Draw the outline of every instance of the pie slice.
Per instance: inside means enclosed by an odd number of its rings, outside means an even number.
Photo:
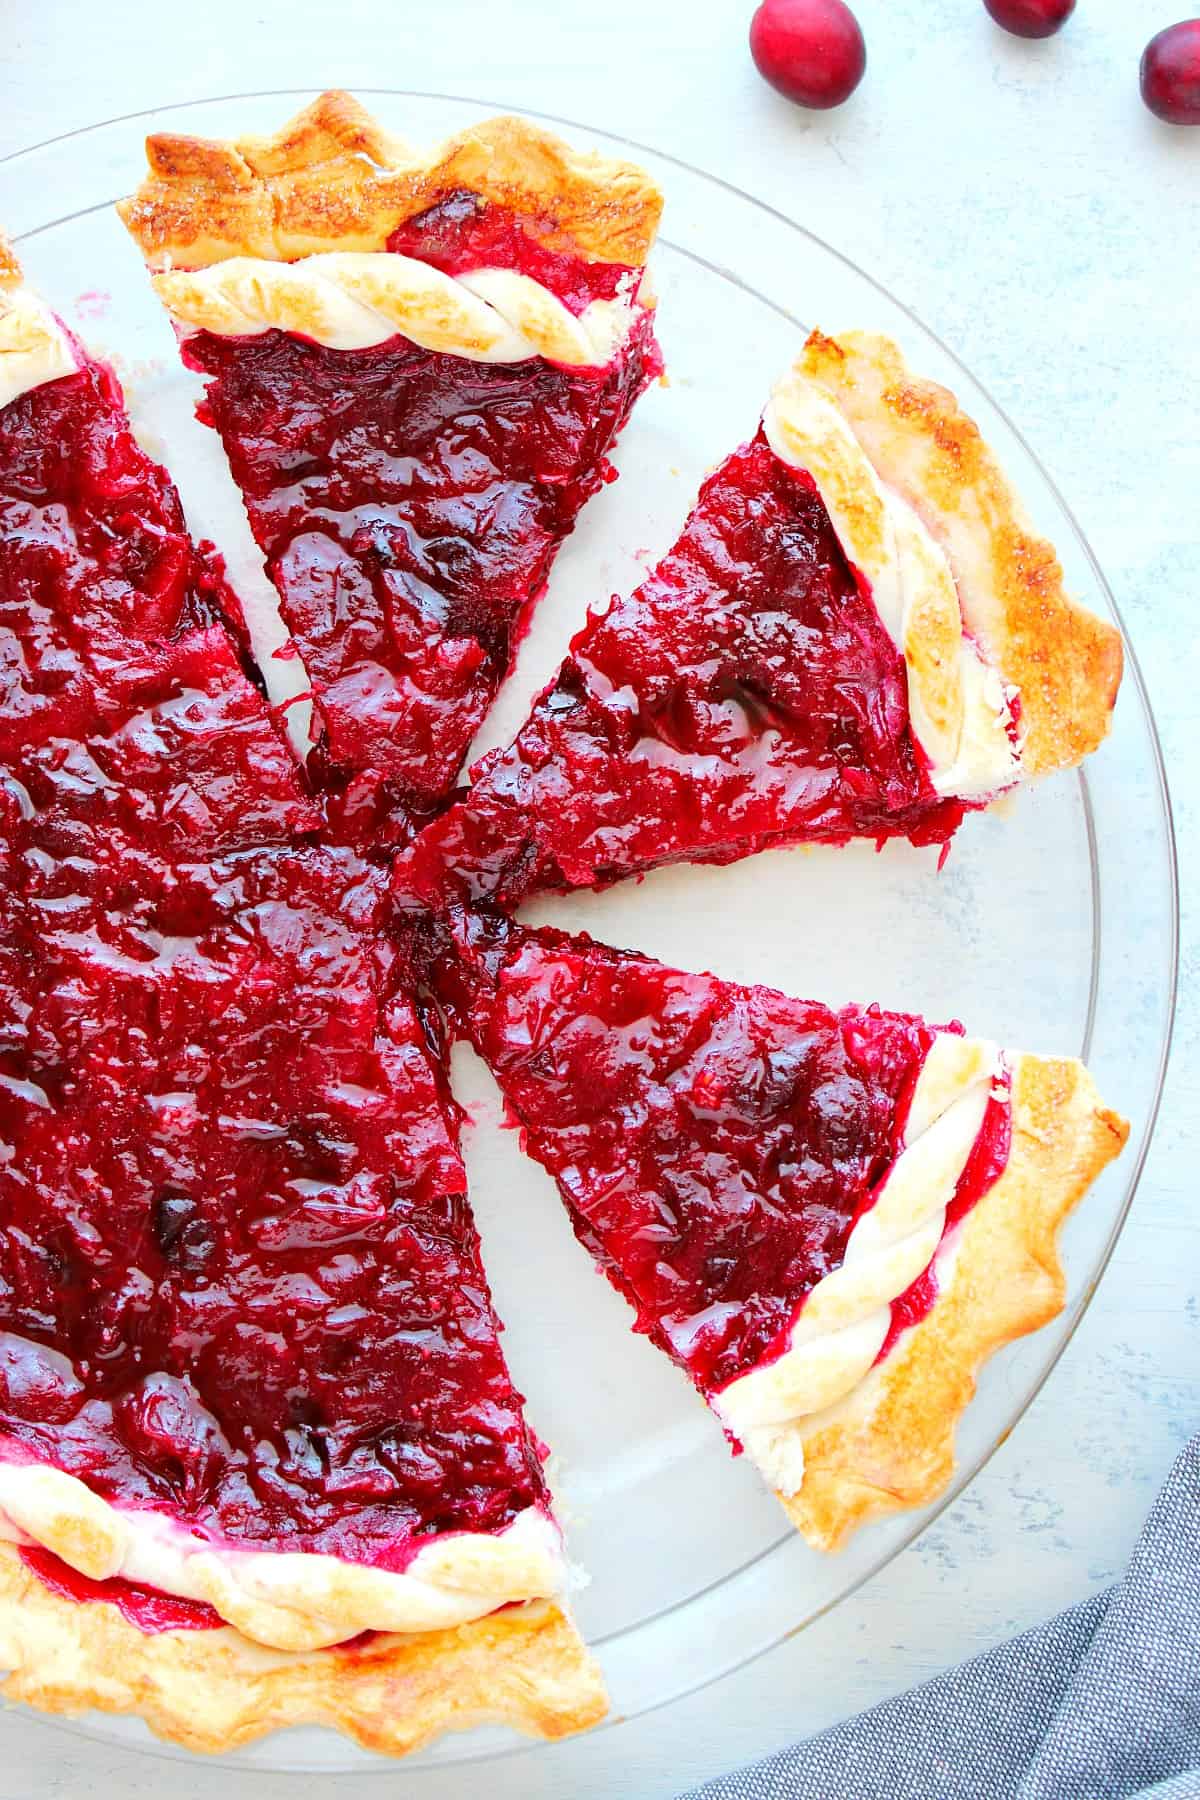
[[[429,899],[444,891],[513,904],[535,890],[596,886],[676,859],[727,862],[774,843],[901,837],[945,846],[964,816],[1026,779],[1077,763],[1105,737],[1121,674],[1122,649],[1117,631],[1067,598],[1052,547],[1034,535],[988,447],[948,391],[912,377],[891,341],[856,333],[834,340],[815,334],[772,396],[758,433],[709,476],[677,542],[637,592],[588,622],[512,745],[481,760],[470,792],[431,828],[401,866],[401,885]]]
[[[0,1385],[0,1654],[8,1695],[60,1711],[139,1711],[158,1732],[199,1749],[222,1749],[301,1720],[336,1724],[368,1746],[400,1753],[443,1729],[495,1718],[548,1737],[591,1723],[605,1707],[598,1676],[564,1607],[565,1563],[541,1461],[499,1347],[434,1027],[409,996],[385,928],[386,880],[351,851],[304,841],[319,824],[287,745],[220,618],[234,603],[188,536],[170,478],[135,445],[116,384],[31,293],[6,249],[0,260]]]
[[[578,1237],[636,1313],[636,1325],[691,1378],[735,1443],[751,1456],[808,1542],[832,1550],[865,1520],[930,1500],[952,1476],[956,1421],[974,1391],[976,1369],[997,1347],[1053,1318],[1066,1297],[1055,1234],[1067,1213],[1125,1142],[1128,1125],[1103,1107],[1081,1063],[1014,1053],[908,1015],[851,1007],[840,1010],[691,973],[548,929],[526,930],[500,915],[457,913],[443,978],[453,1014],[495,1075],[531,1155],[556,1178]]]
[[[321,728],[314,766],[333,828],[376,851],[404,838],[442,805],[513,655],[556,552],[585,500],[613,473],[605,458],[636,397],[661,368],[643,270],[662,206],[657,189],[639,168],[579,153],[519,118],[487,120],[424,154],[391,137],[347,94],[327,92],[272,139],[220,143],[162,134],[148,140],[149,179],[120,209],[181,337],[184,360],[206,378],[205,418],[217,428],[312,686]]]

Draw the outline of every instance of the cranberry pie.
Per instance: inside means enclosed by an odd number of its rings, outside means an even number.
[[[1128,1127],[1101,1103],[1082,1064],[1015,1053],[910,1016],[850,1006],[837,1013],[824,1006],[679,970],[550,929],[526,930],[500,915],[458,913],[442,977],[456,1019],[495,1074],[529,1151],[556,1178],[578,1237],[635,1311],[637,1324],[694,1382],[735,1443],[752,1457],[807,1540],[830,1550],[867,1519],[930,1500],[951,1477],[956,1420],[973,1393],[976,1368],[998,1346],[1043,1324],[1062,1308],[1065,1288],[1055,1246],[1058,1225],[1124,1143]]]
[[[835,340],[815,334],[774,392],[757,435],[709,476],[675,546],[633,596],[590,620],[510,748],[482,760],[468,795],[444,815],[400,864],[402,887],[430,899],[444,892],[514,904],[534,890],[594,886],[677,859],[726,862],[775,843],[901,837],[945,846],[964,816],[1025,779],[1077,763],[1104,738],[1122,673],[1117,631],[1067,598],[1053,548],[1033,534],[987,446],[947,390],[913,378],[890,340],[854,333]]]
[[[580,154],[519,118],[494,118],[423,154],[391,137],[347,95],[328,92],[272,139],[220,143],[166,135],[149,139],[149,179],[120,209],[181,337],[184,358],[207,382],[204,415],[218,430],[313,688],[322,729],[315,766],[332,827],[374,850],[402,841],[440,806],[508,666],[554,555],[584,502],[611,473],[605,457],[641,389],[661,370],[642,270],[659,219],[660,194],[637,167]]]
[[[318,818],[281,729],[241,664],[236,607],[213,558],[191,544],[170,478],[134,442],[116,383],[30,292],[6,249],[0,262],[0,1135],[0,1663],[11,1671],[5,1692],[55,1710],[137,1710],[159,1731],[197,1748],[221,1748],[302,1719],[335,1724],[378,1749],[405,1750],[445,1727],[493,1717],[551,1736],[590,1722],[604,1709],[600,1681],[563,1607],[564,1561],[541,1461],[499,1348],[433,1023],[407,995],[384,924],[386,880],[351,850],[316,843]]]
[[[604,1688],[566,1606],[567,1567],[538,1442],[506,1366],[469,1203],[445,1052],[450,1027],[468,1036],[495,1072],[529,1150],[557,1179],[579,1238],[818,1547],[940,1490],[981,1361],[1062,1306],[1057,1226],[1126,1139],[1079,1063],[1012,1053],[911,1015],[807,1003],[514,922],[508,911],[538,889],[596,886],[674,860],[724,862],[773,843],[899,837],[945,847],[966,812],[1088,753],[1104,738],[1122,670],[1117,634],[1074,603],[973,424],[883,338],[814,336],[773,395],[757,435],[711,474],[677,543],[634,596],[590,621],[516,740],[455,797],[463,760],[579,508],[611,474],[607,452],[660,363],[645,270],[661,199],[642,170],[583,154],[516,118],[485,121],[426,154],[391,137],[347,95],[328,92],[271,139],[150,138],[148,180],[121,208],[204,394],[314,693],[318,736],[303,765],[292,752],[216,549],[191,540],[172,480],[137,444],[117,381],[36,297],[0,239],[0,1646],[6,1694],[57,1711],[128,1710],[193,1749],[226,1749],[282,1725],[318,1721],[393,1754],[485,1719],[555,1738],[603,1714]]]

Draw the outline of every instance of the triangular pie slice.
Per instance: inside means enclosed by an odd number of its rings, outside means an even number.
[[[332,822],[349,840],[378,849],[400,841],[442,804],[509,664],[555,553],[584,502],[612,473],[605,458],[637,395],[661,369],[642,272],[662,204],[651,179],[635,166],[580,153],[519,118],[486,120],[424,154],[392,137],[347,94],[326,93],[273,138],[220,143],[162,134],[148,140],[149,179],[119,210],[154,272],[154,285],[180,333],[185,361],[206,378],[205,416],[218,431],[314,692],[321,731],[315,764]]]
[[[1049,1321],[1066,1297],[1056,1244],[1058,1225],[1124,1143],[1129,1128],[1101,1103],[1080,1062],[1030,1056],[876,1007],[829,1007],[666,967],[644,957],[487,913],[455,915],[443,976],[452,1013],[496,1077],[528,1150],[556,1179],[579,1239],[636,1312],[636,1324],[695,1384],[734,1441],[752,1457],[800,1530],[815,1547],[835,1548],[863,1521],[930,1500],[951,1478],[955,1428],[983,1360],[1000,1345]]]
[[[1078,762],[1105,737],[1123,663],[1118,632],[1066,597],[1053,548],[1034,534],[988,446],[947,390],[912,377],[890,340],[854,333],[835,340],[815,334],[773,394],[757,435],[710,474],[676,544],[632,596],[589,620],[512,745],[481,760],[470,792],[435,824],[402,864],[402,885],[434,898],[444,885],[463,896],[514,903],[535,890],[595,886],[678,859],[727,862],[770,844],[907,837],[915,843],[947,843],[963,816],[1025,780]]]
[[[0,1657],[8,1695],[57,1711],[137,1711],[158,1731],[198,1749],[222,1749],[306,1719],[339,1726],[370,1747],[400,1753],[443,1729],[495,1718],[550,1737],[593,1721],[605,1706],[599,1678],[564,1607],[565,1562],[541,1461],[499,1346],[434,1026],[407,994],[384,926],[385,878],[348,849],[322,847],[294,758],[219,617],[220,577],[190,543],[171,481],[135,444],[116,384],[27,289],[7,249],[0,256],[0,1513]]]

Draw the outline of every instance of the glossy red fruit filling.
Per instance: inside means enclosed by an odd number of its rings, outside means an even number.
[[[783,96],[810,109],[825,110],[844,103],[860,83],[866,67],[866,46],[857,19],[843,0],[763,0],[752,18],[749,41],[753,60],[761,75]]]
[[[1029,39],[1042,39],[1057,33],[1074,11],[1076,0],[983,0],[987,10],[994,21],[1010,33]]]
[[[456,1017],[495,1074],[531,1153],[557,1179],[579,1238],[637,1312],[637,1329],[648,1333],[708,1394],[784,1349],[794,1312],[818,1281],[842,1263],[849,1234],[899,1150],[909,1097],[934,1036],[919,1018],[852,1007],[837,1012],[764,989],[681,972],[640,957],[549,930],[526,931],[494,915],[458,915],[441,977]],[[964,1207],[991,1183],[1000,1147],[990,1139],[959,1187]]]
[[[206,1603],[186,1600],[116,1578],[103,1581],[95,1581],[81,1574],[41,1547],[28,1546],[21,1550],[22,1559],[43,1585],[58,1595],[75,1603],[106,1602],[115,1606],[126,1620],[148,1636],[168,1631],[217,1629],[224,1624],[219,1614]]]
[[[1182,125],[1200,125],[1200,22],[1199,18],[1179,22],[1157,34],[1147,46],[1140,64],[1140,87],[1143,99],[1150,110],[1167,123]]]
[[[493,1529],[544,1495],[540,1465],[500,1354],[434,1037],[405,994],[384,929],[382,878],[346,852],[281,847],[320,826],[283,735],[239,660],[236,604],[189,540],[170,479],[136,447],[111,376],[91,364],[0,411],[0,1399],[3,1455],[51,1460],[123,1507],[152,1507],[215,1539],[321,1550],[398,1567],[436,1530]]]
[[[373,350],[336,351],[278,332],[241,340],[200,334],[187,340],[186,360],[208,377],[208,415],[218,429],[315,695],[322,735],[313,766],[334,829],[347,840],[379,852],[404,840],[445,801],[473,736],[503,679],[556,552],[584,503],[612,473],[605,456],[639,392],[661,367],[648,313],[641,313],[624,348],[604,370],[569,370],[538,359],[495,366],[422,350],[400,337]],[[518,240],[510,215],[474,214],[465,225],[449,201],[425,228],[401,230],[396,248],[422,248],[445,267],[521,254],[539,279],[553,273],[568,302],[582,304],[613,281],[577,258],[556,258]]]
[[[777,459],[761,434],[710,476],[678,542],[639,590],[578,633],[553,685],[540,698],[512,746],[480,762],[470,793],[433,825],[397,865],[397,893],[434,905],[446,893],[513,904],[534,890],[598,885],[676,859],[726,862],[778,842],[907,836],[915,843],[946,842],[965,810],[935,794],[910,726],[905,664],[844,557],[813,481]]]
[[[150,1507],[215,1540],[317,1551],[400,1569],[435,1532],[496,1529],[545,1496],[540,1464],[503,1361],[430,1029],[404,993],[382,926],[383,880],[348,852],[261,853],[176,870],[147,927],[97,925],[25,940],[12,924],[0,961],[0,1427],[8,1456],[46,1459],[125,1508]]]
[[[214,558],[192,547],[171,481],[135,443],[110,374],[90,363],[75,374],[33,390],[0,411],[0,770],[16,808],[25,876],[64,921],[68,895],[90,895],[114,905],[142,893],[170,861],[287,840],[319,826],[282,731],[247,674],[226,624],[240,628],[240,615]]]
[[[511,269],[531,277],[556,295],[577,316],[594,300],[610,300],[636,286],[642,272],[618,263],[591,261],[576,253],[548,248],[519,216],[468,191],[457,191],[424,212],[402,223],[388,240],[387,249],[427,263],[455,276],[486,268]]]

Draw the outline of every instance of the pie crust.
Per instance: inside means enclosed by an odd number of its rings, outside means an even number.
[[[199,268],[237,255],[290,260],[322,251],[381,251],[398,225],[463,188],[521,215],[528,230],[549,248],[572,250],[592,259],[640,267],[645,262],[661,214],[662,196],[644,171],[632,164],[578,151],[524,119],[502,116],[465,129],[425,154],[390,134],[347,92],[326,91],[272,137],[220,141],[167,133],[151,135],[146,144],[151,173],[136,194],[117,209],[152,268]]]
[[[415,1750],[443,1731],[488,1723],[502,1723],[535,1737],[554,1739],[594,1724],[607,1709],[600,1675],[570,1619],[551,1601],[514,1606],[451,1630],[404,1636],[382,1635],[362,1643],[300,1655],[266,1650],[230,1628],[144,1633],[106,1601],[75,1602],[51,1591],[10,1546],[0,1546],[0,1665],[11,1671],[2,1688],[5,1698],[69,1716],[90,1709],[140,1715],[158,1735],[194,1751],[226,1752],[288,1725],[319,1724],[339,1729],[367,1749],[395,1756]]]
[[[1001,1346],[1048,1323],[1065,1304],[1066,1282],[1058,1251],[1058,1229],[1101,1171],[1119,1154],[1128,1136],[1128,1123],[1101,1105],[1091,1078],[1079,1061],[1020,1056],[1013,1071],[1011,1148],[1006,1169],[943,1246],[940,1291],[931,1308],[851,1394],[827,1413],[794,1426],[803,1454],[803,1480],[794,1495],[778,1497],[795,1525],[813,1546],[834,1551],[859,1525],[892,1512],[926,1504],[946,1486],[955,1470],[954,1437],[958,1419],[975,1393],[977,1370]]]
[[[1107,734],[1124,666],[1118,630],[1067,596],[1054,547],[1035,533],[1013,488],[977,427],[947,388],[912,375],[897,345],[885,336],[853,331],[834,337],[811,334],[797,368],[830,395],[849,422],[883,481],[901,494],[945,551],[957,585],[965,626],[1019,696],[1023,771],[1031,777],[1074,765],[1099,746]]]

